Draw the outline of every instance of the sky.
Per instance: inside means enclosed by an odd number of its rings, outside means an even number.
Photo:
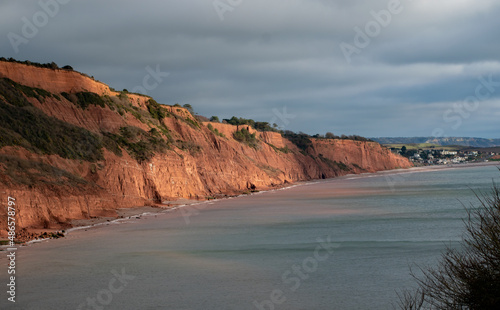
[[[0,56],[43,63],[54,62],[60,66],[71,65],[74,69],[92,76],[118,90],[126,89],[150,95],[163,104],[191,104],[197,113],[209,117],[216,114],[221,119],[235,116],[276,123],[280,128],[312,134],[331,132],[335,134],[354,134],[370,137],[432,136],[437,137],[455,136],[500,138],[500,0],[300,0],[169,0],[161,1],[99,0],[53,0],[27,1],[5,0],[0,2]]]

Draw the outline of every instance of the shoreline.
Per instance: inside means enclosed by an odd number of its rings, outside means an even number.
[[[156,216],[176,211],[182,208],[203,204],[213,203],[227,199],[231,199],[261,194],[269,192],[291,189],[295,187],[338,180],[349,180],[355,178],[367,178],[379,176],[423,172],[436,171],[452,169],[481,167],[484,166],[500,166],[500,162],[481,162],[479,163],[440,165],[426,166],[387,170],[367,173],[353,174],[349,174],[337,177],[326,179],[316,179],[300,181],[293,183],[283,184],[277,187],[255,192],[244,194],[223,196],[219,198],[202,200],[182,198],[176,200],[168,201],[152,206],[147,206],[128,208],[118,208],[116,217],[99,217],[88,219],[81,219],[73,220],[69,223],[70,227],[64,230],[36,229],[31,230],[31,232],[39,233],[39,237],[19,243],[19,246],[28,246],[34,244],[59,238],[49,237],[52,235],[63,234],[62,238],[71,233],[82,230],[97,229],[103,226],[125,224],[134,221],[139,220],[143,217]],[[0,245],[0,251],[5,251],[8,245]],[[40,238],[45,232],[48,238]]]
[[[294,266],[302,267],[304,261],[309,262],[320,242],[325,240],[332,245],[332,255],[318,265],[317,272],[307,272],[313,281],[306,281],[302,284],[312,285],[296,296],[298,302],[316,291],[327,296],[332,290],[339,293],[326,303],[313,306],[319,309],[327,309],[337,298],[344,298],[361,282],[365,291],[373,287],[375,295],[365,297],[367,308],[374,304],[373,296],[381,296],[379,304],[396,297],[393,287],[410,286],[413,280],[408,271],[408,260],[415,264],[428,264],[439,258],[447,243],[456,246],[463,232],[462,218],[467,217],[463,207],[455,198],[465,192],[462,201],[475,200],[475,195],[467,187],[471,180],[486,191],[492,179],[498,180],[500,176],[496,167],[469,167],[421,173],[424,169],[386,171],[363,175],[358,179],[351,180],[352,175],[338,179],[314,180],[274,191],[260,192],[255,195],[206,203],[161,215],[129,220],[123,223],[73,232],[61,240],[48,241],[19,248],[17,253],[19,276],[33,274],[22,288],[35,309],[41,297],[46,308],[75,308],[89,296],[94,299],[100,289],[105,289],[111,278],[110,270],[136,277],[136,281],[129,281],[128,294],[113,295],[118,309],[150,302],[160,306],[164,303],[165,292],[172,288],[177,292],[169,295],[178,297],[168,302],[172,307],[199,309],[206,308],[206,298],[212,300],[214,308],[227,301],[227,292],[239,291],[229,307],[251,308],[253,300],[266,300],[275,287],[291,293],[288,285],[282,283],[282,275]],[[405,183],[393,193],[384,179],[388,173],[409,173],[402,176]],[[71,300],[59,302],[57,294],[73,294]],[[206,283],[218,284],[216,292],[206,291]],[[255,289],[255,282],[263,285],[262,291]],[[54,297],[43,299],[47,292],[53,292]],[[346,307],[342,300],[336,307]],[[355,301],[349,307],[355,308],[359,302]],[[290,299],[292,307],[297,302]],[[302,306],[308,308],[307,300]]]

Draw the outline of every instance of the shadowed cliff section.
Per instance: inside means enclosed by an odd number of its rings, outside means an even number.
[[[298,181],[333,177],[347,174],[410,167],[411,163],[374,142],[333,139],[309,139],[305,145],[287,139],[278,132],[262,132],[246,125],[234,125],[215,122],[201,122],[183,107],[160,105],[150,97],[111,91],[109,87],[75,71],[31,66],[24,64],[0,61],[0,190],[6,200],[8,195],[17,199],[17,229],[28,228],[62,229],[69,226],[71,220],[116,215],[117,208],[157,205],[163,202],[180,198],[205,199],[274,188]],[[5,236],[5,208],[0,213],[0,225]]]

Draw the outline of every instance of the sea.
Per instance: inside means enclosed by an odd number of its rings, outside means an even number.
[[[352,175],[333,179],[302,183],[283,189],[180,207],[167,212],[123,219],[99,226],[70,231],[65,238],[33,243],[18,249],[16,255],[16,303],[8,301],[7,251],[0,252],[1,279],[0,309],[47,310],[70,309],[173,309],[177,310],[238,309],[290,310],[307,309],[398,309],[398,293],[416,286],[411,270],[418,276],[421,268],[435,267],[446,247],[459,248],[464,235],[464,220],[467,215],[466,209],[479,206],[476,195],[489,194],[494,181],[499,182],[500,172],[495,166],[463,166],[459,167],[419,168],[360,175]]]

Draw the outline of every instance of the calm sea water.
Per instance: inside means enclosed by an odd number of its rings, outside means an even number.
[[[265,193],[199,205],[197,212],[192,208],[91,230],[71,233],[67,238],[29,246],[18,251],[17,268],[17,300],[15,307],[7,302],[4,288],[1,293],[0,308],[5,309],[315,309],[390,309],[397,300],[397,290],[415,285],[409,273],[410,266],[434,265],[446,246],[457,246],[463,234],[464,204],[476,203],[473,191],[489,191],[493,179],[499,180],[500,172],[493,166],[480,167],[346,177]],[[7,283],[5,267],[0,272],[3,287]],[[0,252],[1,265],[6,266],[5,252]],[[87,306],[88,300],[93,301],[97,306]]]

